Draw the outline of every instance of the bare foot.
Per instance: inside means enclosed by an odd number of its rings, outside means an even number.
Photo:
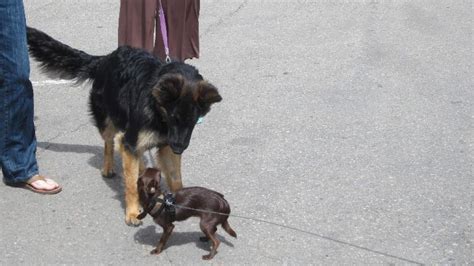
[[[32,182],[28,181],[26,182],[34,188],[42,190],[53,190],[59,187],[59,183],[58,185],[54,180],[47,178],[43,178],[45,179],[39,179],[31,181]]]
[[[36,175],[32,177],[27,181],[25,182],[23,187],[28,189],[34,192],[42,194],[54,194],[59,193],[62,189],[60,185],[53,180],[40,175]]]

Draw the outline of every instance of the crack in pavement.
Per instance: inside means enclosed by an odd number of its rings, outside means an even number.
[[[89,122],[86,122],[79,125],[74,129],[70,131],[64,131],[58,134],[53,137],[46,140],[45,139],[45,143],[48,143],[54,140],[67,134],[75,133],[76,132],[83,128],[85,126],[89,124]],[[39,151],[36,153],[38,154],[42,153],[42,151],[48,150],[51,145],[53,144],[48,144],[46,147],[42,148],[37,147]]]
[[[216,28],[223,24],[225,20],[224,18],[230,19],[231,18],[234,16],[248,4],[248,0],[245,0],[234,10],[228,14],[220,18],[217,22],[210,25],[204,32],[200,37],[200,38],[205,36],[215,29]]]

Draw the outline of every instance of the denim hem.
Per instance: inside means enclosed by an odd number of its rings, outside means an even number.
[[[30,179],[36,175],[39,175],[39,172],[37,171],[35,171],[30,174],[26,175],[26,177],[24,178],[20,178],[8,179],[4,177],[3,180],[4,183],[8,185],[13,185],[18,184],[25,183]]]
[[[19,181],[21,182],[25,182],[27,181],[36,175],[39,175],[39,171],[33,171],[32,174],[28,174],[26,180]]]

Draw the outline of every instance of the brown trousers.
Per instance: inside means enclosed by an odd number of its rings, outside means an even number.
[[[159,4],[158,0],[121,0],[120,5],[118,40],[119,45],[128,45],[138,48],[142,48],[150,52],[162,59],[165,58],[164,46],[163,42],[158,14]],[[200,0],[162,0],[163,9],[166,17],[170,55],[172,59],[183,61],[187,59],[199,57],[199,25],[198,20],[200,8]]]

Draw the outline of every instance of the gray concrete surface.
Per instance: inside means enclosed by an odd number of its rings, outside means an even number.
[[[234,217],[229,220],[240,237],[236,240],[219,231],[223,243],[211,264],[222,265],[394,264],[403,265],[413,263],[473,265],[473,192],[472,27],[472,1],[283,1],[201,0],[201,59],[192,61],[207,79],[219,87],[224,99],[195,130],[190,147],[183,156],[184,185],[200,185],[225,193],[234,214],[255,217],[310,231],[313,235]],[[159,256],[148,255],[162,232],[149,218],[139,229],[124,224],[123,186],[120,178],[108,180],[101,177],[102,143],[88,116],[87,103],[88,85],[74,87],[66,83],[53,83],[32,64],[32,77],[35,87],[39,163],[43,173],[53,177],[65,187],[58,196],[43,196],[0,185],[0,264],[161,264],[206,264],[200,258],[209,248],[197,240],[200,235],[197,219],[178,223],[165,252]],[[25,0],[28,23],[73,46],[93,54],[106,54],[115,48],[119,0],[74,1],[42,0]]]

